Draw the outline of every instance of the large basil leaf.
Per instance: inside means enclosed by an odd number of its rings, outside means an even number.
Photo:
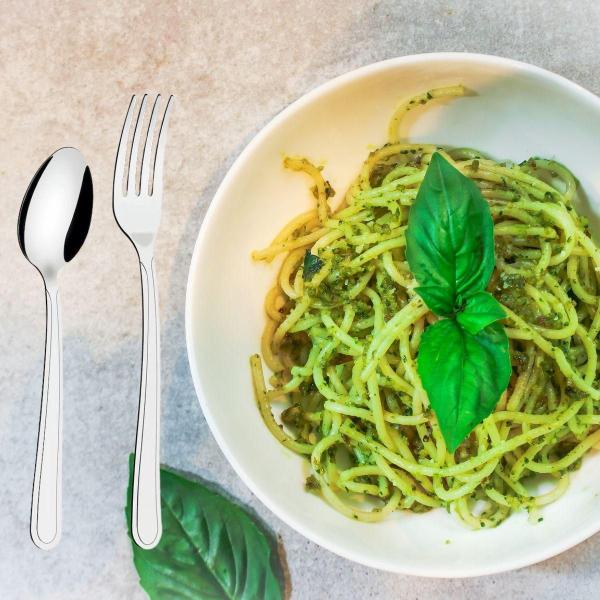
[[[449,450],[453,452],[474,427],[493,411],[502,393],[507,387],[511,373],[508,338],[501,324],[493,323],[475,335],[468,332],[455,319],[444,319],[426,328],[420,343],[417,367],[424,387],[428,395],[430,403],[436,414],[440,428]]]
[[[406,232],[406,257],[412,272],[420,286],[427,287],[434,286],[448,291],[447,302],[456,307],[468,296],[485,289],[495,265],[493,235],[493,223],[489,207],[475,183],[456,169],[438,153],[434,153],[409,215],[408,226]]]
[[[474,335],[492,323],[505,318],[507,316],[501,305],[492,295],[487,292],[478,292],[467,299],[462,311],[456,315],[458,322],[470,333]]]
[[[267,535],[240,507],[205,487],[166,468],[161,468],[161,492],[163,533],[159,545],[151,550],[140,549],[132,540],[134,563],[139,575],[141,584],[152,600],[200,600],[209,599],[278,600],[284,597],[281,567]],[[131,538],[131,506],[133,457],[130,457],[130,481],[127,495],[126,516]]]

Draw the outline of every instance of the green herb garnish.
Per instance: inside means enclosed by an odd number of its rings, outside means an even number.
[[[303,279],[306,281],[311,281],[315,274],[323,267],[324,261],[317,256],[311,253],[310,250],[306,250],[304,258],[303,267]]]
[[[500,304],[485,290],[495,265],[493,223],[489,208],[475,183],[458,171],[438,153],[434,154],[410,212],[406,236],[406,257],[419,286],[416,290],[434,314],[444,318],[426,329],[419,348],[418,371],[448,448],[453,452],[475,426],[493,411],[510,378],[511,369],[507,336],[502,325],[497,322],[506,316]]]
[[[456,314],[457,321],[470,333],[474,335],[478,333],[489,325],[506,317],[506,313],[498,301],[489,293],[482,291],[474,294],[468,297],[464,305],[463,309]]]
[[[142,586],[152,600],[187,600],[191,598],[228,598],[238,600],[280,600],[284,598],[283,571],[278,559],[274,541],[242,508],[201,484],[168,469],[161,467],[161,497],[163,532],[160,543],[151,550],[142,549],[132,542],[134,562]],[[133,460],[130,456],[130,479],[127,498],[126,515],[130,537]]]

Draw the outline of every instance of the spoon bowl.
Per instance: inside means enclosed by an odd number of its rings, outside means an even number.
[[[67,147],[56,150],[40,167],[33,178],[24,197],[19,217],[18,234],[19,244],[24,255],[40,272],[44,278],[54,275],[77,254],[85,239],[90,226],[93,201],[93,188],[90,170],[82,154],[76,148]]]

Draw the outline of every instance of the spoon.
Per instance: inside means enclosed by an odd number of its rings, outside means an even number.
[[[42,164],[31,181],[23,200],[18,221],[18,237],[21,250],[27,259],[39,272],[44,280],[46,300],[46,343],[40,417],[31,513],[31,536],[35,546],[48,551],[57,545],[61,537],[62,423],[62,353],[58,286],[57,279],[58,271],[77,254],[85,239],[90,225],[93,201],[93,190],[91,173],[81,153],[74,148],[60,148]]]

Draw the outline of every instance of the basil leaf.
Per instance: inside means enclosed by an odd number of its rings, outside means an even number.
[[[423,333],[419,349],[417,368],[431,405],[437,417],[440,428],[449,450],[453,452],[476,425],[492,413],[501,395],[507,386],[512,372],[509,355],[508,338],[501,323],[493,323],[475,335],[468,332],[455,319],[445,319],[427,327]]]
[[[501,305],[492,295],[487,292],[478,292],[468,298],[462,311],[458,313],[456,317],[459,323],[470,333],[474,335],[492,323],[503,319],[507,316]]]
[[[255,600],[259,599],[274,600],[283,599],[284,595],[282,571],[267,535],[240,507],[200,484],[165,468],[161,468],[161,498],[163,529],[161,541],[153,550],[143,550],[132,541],[134,561],[142,586],[152,600],[229,599]],[[134,456],[130,456],[130,481],[127,495],[126,516],[131,537],[131,505]]]
[[[412,272],[420,285],[427,288],[434,286],[447,290],[448,296],[446,303],[451,303],[456,307],[459,299],[485,289],[495,264],[493,236],[493,223],[489,207],[475,183],[455,168],[438,153],[434,153],[409,215],[406,237],[406,257]]]
[[[452,294],[446,287],[438,286],[426,286],[415,288],[415,291],[421,296],[428,308],[438,316],[449,316],[453,314],[454,310],[454,304]]]
[[[311,253],[310,250],[306,250],[304,258],[303,267],[303,279],[306,281],[310,281],[318,271],[323,267],[324,261],[317,256]]]

